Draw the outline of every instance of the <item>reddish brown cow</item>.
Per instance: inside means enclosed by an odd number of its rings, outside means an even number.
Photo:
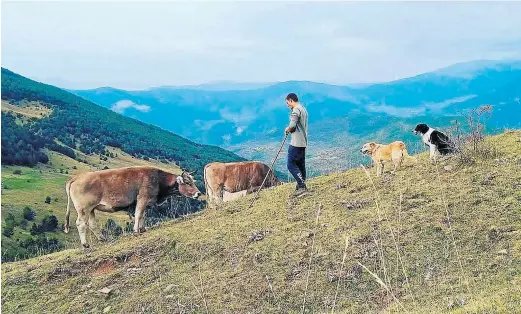
[[[270,168],[266,165],[260,162],[254,161],[240,162],[225,163],[215,162],[206,165],[204,169],[204,178],[208,204],[222,202],[224,192],[233,193],[245,191],[245,194],[251,193],[259,189]],[[265,188],[280,184],[280,182],[274,175],[271,170],[265,184]]]
[[[178,176],[152,167],[128,167],[124,168],[82,173],[71,178],[66,184],[66,192],[68,197],[65,228],[65,232],[69,233],[70,202],[74,203],[78,216],[76,223],[79,233],[81,244],[86,248],[90,247],[86,241],[87,226],[94,233],[99,240],[106,240],[96,225],[94,211],[113,212],[127,208],[136,204],[134,232],[144,232],[144,214],[147,207],[161,202],[171,195],[178,194],[193,198],[198,198],[202,194],[195,185],[195,181],[191,173],[185,172]]]

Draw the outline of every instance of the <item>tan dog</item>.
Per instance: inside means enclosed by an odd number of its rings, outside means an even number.
[[[370,156],[374,162],[376,166],[377,171],[376,176],[379,176],[383,173],[385,164],[392,162],[394,165],[394,169],[390,172],[394,174],[401,164],[405,156],[416,161],[416,158],[409,156],[405,144],[401,141],[395,141],[388,145],[382,144],[378,144],[374,142],[370,142],[363,145],[362,149],[360,150],[362,154],[366,154]]]

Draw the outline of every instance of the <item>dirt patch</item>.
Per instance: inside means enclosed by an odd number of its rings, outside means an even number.
[[[361,209],[365,207],[370,204],[374,203],[374,200],[367,198],[363,198],[365,199],[358,199],[347,201],[343,201],[342,204],[345,209],[350,210],[354,210]]]
[[[47,276],[47,280],[61,280],[77,276],[82,275],[88,272],[90,267],[89,267],[91,263],[88,261],[84,262],[79,262],[68,264],[70,265],[59,266],[53,269]]]
[[[135,266],[140,265],[141,261],[139,257],[135,255],[132,255],[129,260],[129,264],[132,266]]]
[[[358,193],[369,188],[371,186],[367,185],[365,186],[358,186],[354,187],[348,191],[350,192],[348,193]]]
[[[497,172],[495,171],[493,172],[487,173],[484,177],[482,183],[480,184],[485,185],[492,185],[493,181],[493,179],[495,179],[497,175]]]
[[[296,279],[306,268],[308,264],[301,260],[295,265],[292,268],[286,275],[286,280],[289,281]]]
[[[268,233],[269,235],[270,231],[268,230],[262,230],[258,231],[254,231],[248,238],[248,244],[252,243],[253,242],[257,242],[263,240]]]
[[[112,273],[116,268],[116,262],[113,258],[109,260],[104,260],[97,263],[98,264],[94,271],[90,274],[95,277],[102,276]]]
[[[326,274],[327,278],[330,283],[333,283],[339,280],[360,280],[362,273],[362,267],[358,264],[354,264],[345,268],[340,265],[336,265],[335,267],[327,269]]]

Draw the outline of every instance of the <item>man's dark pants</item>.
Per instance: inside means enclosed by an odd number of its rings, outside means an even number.
[[[288,169],[297,182],[297,188],[306,188],[305,181],[306,177],[305,158],[305,153],[306,147],[296,147],[289,145],[288,153],[287,166]]]

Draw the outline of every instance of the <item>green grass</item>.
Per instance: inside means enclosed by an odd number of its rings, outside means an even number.
[[[246,208],[252,198],[247,197],[228,203],[219,210],[211,210],[176,221],[170,221],[139,236],[130,236],[106,245],[95,244],[93,251],[88,253],[72,249],[37,258],[2,265],[2,310],[6,313],[99,313],[110,306],[109,313],[206,313],[284,313],[327,313],[334,307],[340,313],[521,313],[521,132],[508,132],[487,139],[488,144],[496,149],[499,155],[495,158],[479,159],[473,164],[462,164],[455,160],[445,160],[436,166],[430,163],[425,154],[419,156],[419,164],[408,164],[394,176],[387,174],[374,180],[374,188],[361,168],[319,177],[308,182],[313,193],[297,200],[289,197],[294,187],[290,183],[263,192],[251,211]],[[389,293],[357,263],[362,264],[386,283]],[[346,236],[348,240],[345,263],[341,264]],[[252,234],[264,234],[263,240],[251,241]],[[107,287],[113,290],[105,297],[98,290]],[[316,212],[321,207],[317,224]]]
[[[46,236],[58,239],[66,247],[76,247],[79,243],[75,225],[76,213],[75,209],[71,207],[71,233],[65,234],[60,227],[65,221],[67,198],[65,190],[65,182],[74,174],[87,171],[101,170],[106,166],[110,168],[116,168],[140,165],[154,166],[177,174],[181,170],[174,164],[169,163],[165,164],[154,160],[146,161],[135,158],[118,149],[108,148],[111,152],[118,154],[117,158],[110,158],[106,161],[100,161],[98,156],[88,156],[76,151],[81,158],[87,160],[89,164],[82,163],[56,152],[46,151],[50,161],[50,164],[40,164],[35,168],[19,166],[2,166],[2,216],[4,217],[10,212],[21,221],[23,208],[27,206],[31,207],[36,213],[35,219],[27,224],[27,228],[15,227],[12,237],[7,237],[2,234],[2,252],[18,247],[18,242],[30,238],[30,228],[33,222],[40,223],[43,218],[48,215],[54,215],[58,218],[59,224],[56,232],[47,232]],[[125,212],[117,213],[110,215],[98,211],[97,216],[97,223],[101,227],[110,217],[124,227],[126,221],[131,221]],[[51,196],[51,203],[46,205],[45,200],[47,196]],[[14,174],[15,170],[20,170],[22,174]],[[66,170],[70,174],[65,174]]]

